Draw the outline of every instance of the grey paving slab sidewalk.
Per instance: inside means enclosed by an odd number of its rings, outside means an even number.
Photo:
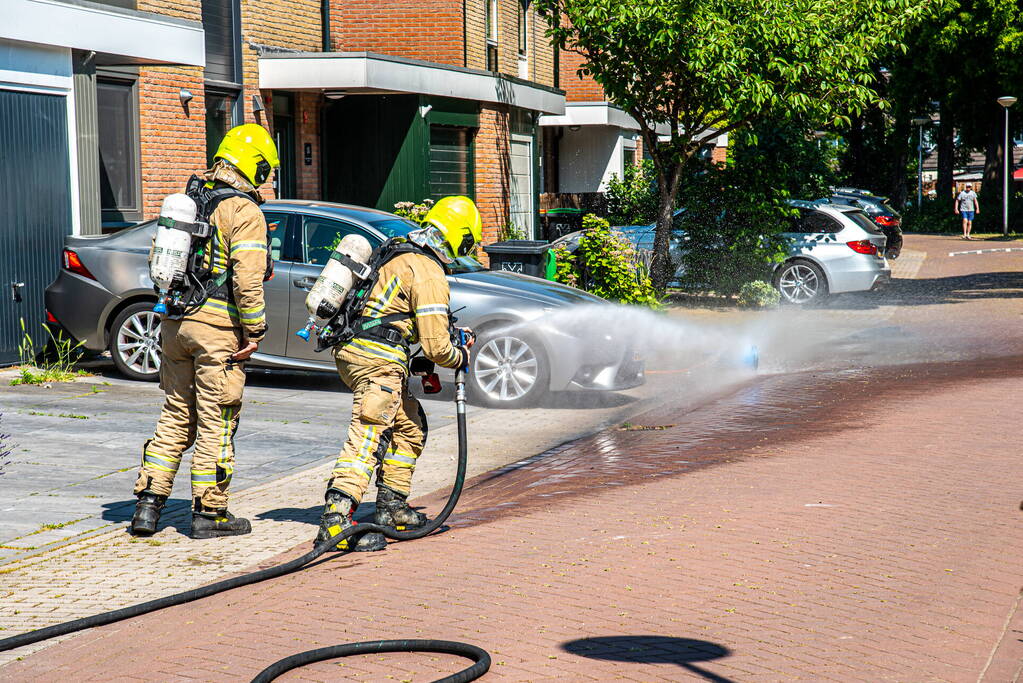
[[[133,509],[132,487],[143,441],[152,433],[163,397],[158,385],[125,380],[100,363],[97,375],[48,386],[9,386],[14,370],[0,371],[0,426],[16,447],[0,478],[0,564],[50,545],[127,522]],[[341,445],[350,415],[351,395],[334,376],[323,374],[252,371],[249,375],[236,444],[238,459],[232,487],[236,493],[292,473],[332,462]],[[491,415],[494,422],[526,420],[542,443],[592,429],[610,413],[622,410],[654,389],[642,388],[630,395],[578,396],[553,413],[558,416],[547,429],[530,411],[496,411],[473,407],[475,415]],[[433,434],[454,423],[454,410],[446,394],[439,400],[422,400]],[[187,471],[179,474],[177,486],[168,504],[168,514],[188,508]],[[520,451],[509,443],[508,457],[513,460]]]
[[[134,539],[122,528],[131,510],[114,507],[132,502],[126,494],[130,481],[116,478],[120,462],[93,445],[83,445],[83,450],[109,459],[96,469],[111,472],[108,497],[80,499],[81,513],[61,509],[58,501],[70,485],[63,486],[24,464],[3,475],[12,491],[20,485],[34,485],[48,500],[44,506],[35,505],[39,495],[18,498],[61,519],[87,514],[90,504],[104,511],[59,529],[46,530],[16,539],[15,543],[40,544],[53,539],[52,533],[64,533],[63,542],[32,551],[6,543],[16,555],[0,567],[0,634],[20,632],[130,604],[200,585],[266,560],[287,549],[311,542],[322,503],[323,485],[340,441],[340,432],[315,421],[338,415],[346,422],[350,397],[335,391],[315,392],[316,410],[301,409],[288,388],[257,387],[246,398],[266,403],[249,411],[249,422],[255,423],[243,436],[250,475],[234,496],[232,510],[253,520],[252,535],[198,542],[187,537],[188,511],[185,502],[167,510],[157,534],[147,539]],[[594,431],[648,408],[667,380],[657,378],[647,386],[626,394],[615,394],[597,407],[581,397],[561,401],[561,406],[512,411],[469,409],[470,475],[479,474]],[[454,473],[457,438],[452,404],[432,401],[424,403],[432,426],[427,447],[416,473],[416,493],[425,494],[450,485]],[[290,473],[257,470],[272,459],[278,442],[304,443],[306,455],[296,456]],[[152,387],[124,387],[129,394],[151,402]],[[49,644],[0,655],[0,665]],[[56,449],[68,449],[72,438],[60,439],[51,432],[47,436]],[[281,418],[271,429],[259,428],[260,416]],[[112,527],[91,536],[86,531],[103,523]],[[90,469],[77,468],[79,481],[87,483]],[[310,415],[309,425],[282,415]]]

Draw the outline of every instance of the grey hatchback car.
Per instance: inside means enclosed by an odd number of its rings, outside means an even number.
[[[515,407],[531,403],[549,391],[582,390],[622,390],[644,383],[644,369],[628,342],[609,334],[601,340],[577,339],[571,331],[551,330],[549,325],[529,324],[560,308],[575,305],[608,304],[602,299],[573,288],[524,275],[487,270],[473,258],[461,258],[450,266],[451,306],[460,326],[471,326],[479,335],[470,360],[469,389],[475,400],[490,406]],[[65,238],[63,265],[55,281],[47,288],[45,302],[51,321],[93,353],[109,350],[116,367],[129,378],[155,381],[160,368],[159,341],[160,317],[152,312],[155,297],[146,259],[155,229],[155,220],[106,236]],[[330,352],[315,353],[315,345],[294,335],[306,322],[305,296],[329,257],[336,237],[354,233],[364,235],[374,247],[391,237],[404,235],[419,226],[392,214],[367,208],[318,202],[278,200],[261,206],[269,226],[275,277],[265,284],[269,332],[249,366],[335,372]]]

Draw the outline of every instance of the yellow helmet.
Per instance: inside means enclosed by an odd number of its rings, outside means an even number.
[[[440,232],[451,255],[457,257],[469,255],[473,248],[482,238],[482,221],[480,213],[472,200],[464,196],[449,196],[441,199],[433,206],[423,219],[424,226],[432,226]]]
[[[280,166],[277,148],[269,133],[259,124],[250,123],[234,127],[228,131],[217,150],[214,159],[224,159],[235,167],[255,187],[262,185],[268,178],[272,170]]]

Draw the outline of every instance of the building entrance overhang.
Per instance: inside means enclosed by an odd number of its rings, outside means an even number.
[[[0,24],[0,39],[95,52],[94,62],[98,65],[166,64],[205,66],[204,32],[200,23],[152,13],[120,8],[81,0],[3,0],[3,20]]]
[[[269,52],[259,58],[259,88],[270,90],[320,91],[333,98],[355,95],[416,94],[508,105],[547,114],[564,114],[565,98],[562,91],[539,84],[489,72],[366,52],[303,53]]]

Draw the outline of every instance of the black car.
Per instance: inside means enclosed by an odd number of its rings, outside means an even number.
[[[888,198],[874,194],[868,190],[845,187],[833,188],[831,197],[824,200],[834,204],[853,206],[861,209],[878,227],[885,234],[887,241],[885,256],[890,259],[898,259],[903,243],[903,236],[901,226],[901,214],[890,205]]]

